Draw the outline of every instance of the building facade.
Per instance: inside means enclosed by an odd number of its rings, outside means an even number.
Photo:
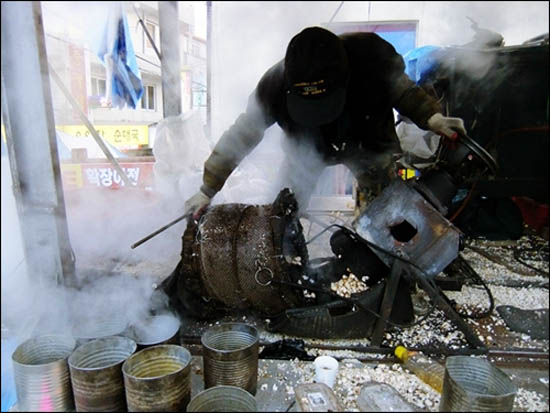
[[[56,71],[97,130],[107,141],[124,151],[153,147],[156,124],[163,119],[161,65],[160,60],[140,21],[144,23],[156,47],[160,52],[160,40],[158,2],[154,1],[140,2],[123,2],[131,38],[144,89],[143,94],[135,109],[127,107],[121,109],[108,106],[105,100],[107,88],[106,67],[89,46],[83,29],[79,32],[78,19],[86,15],[86,9],[74,12],[75,21],[70,18],[70,11],[62,14],[49,2],[42,2],[48,59]],[[180,46],[180,82],[183,113],[197,108],[206,122],[206,41],[194,35],[194,2],[178,2]],[[57,86],[52,81],[52,95],[57,129],[75,136],[88,136],[89,132]],[[93,3],[87,2],[91,15],[93,15]]]

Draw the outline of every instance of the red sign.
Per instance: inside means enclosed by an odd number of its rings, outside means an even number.
[[[62,164],[61,168],[63,180],[63,185],[65,189],[71,189],[91,187],[100,187],[112,189],[117,189],[126,185],[119,173],[111,163],[82,163],[78,164]],[[126,174],[128,178],[136,187],[144,189],[152,189],[153,185],[153,168],[154,162],[123,162],[118,164]]]

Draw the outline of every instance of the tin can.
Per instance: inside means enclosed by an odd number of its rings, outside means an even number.
[[[253,412],[257,411],[257,404],[255,398],[248,392],[238,387],[220,385],[204,390],[196,395],[191,401],[187,407],[187,412]]]
[[[517,391],[517,387],[505,373],[496,367],[489,360],[465,356],[451,356],[446,359],[444,382],[439,411],[461,411],[484,412],[511,412]]]
[[[128,411],[181,411],[185,409],[190,400],[191,390],[191,353],[180,345],[164,344],[146,348],[135,353],[126,360],[122,367]]]
[[[162,314],[149,317],[138,323],[133,324],[129,327],[126,335],[134,340],[138,346],[138,350],[148,347],[161,344],[179,344],[179,339],[180,321],[176,316],[168,314]]]
[[[74,409],[74,402],[70,378],[70,374],[67,360],[74,349],[76,344],[72,337],[60,335],[45,335],[28,339],[17,347],[12,356],[17,397],[17,407],[19,411],[42,411],[46,412],[59,411],[69,411]]]
[[[93,340],[100,338],[114,336],[123,336],[128,326],[128,321],[124,315],[118,314],[109,317],[103,317],[96,319],[85,320],[77,324],[73,329],[72,333],[76,340],[78,346]]]
[[[258,369],[258,354],[259,346],[258,331],[252,326],[241,323],[224,323],[208,329],[201,337],[203,355],[205,388],[221,385],[226,385],[240,387],[254,395],[256,393]]]
[[[94,340],[80,346],[72,353],[68,360],[71,376],[71,380],[74,396],[77,411],[127,411],[122,372],[122,365],[125,360],[136,351],[136,343],[129,338],[113,336]]]

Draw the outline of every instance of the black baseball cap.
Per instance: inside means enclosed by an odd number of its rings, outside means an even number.
[[[346,99],[346,86],[349,75],[348,58],[341,39],[330,31],[320,27],[308,27],[293,37],[288,45],[285,57],[285,80],[287,105],[290,116],[295,122],[307,126],[318,126],[332,122],[340,115],[344,107]]]

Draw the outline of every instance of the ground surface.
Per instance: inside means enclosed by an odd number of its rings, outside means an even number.
[[[71,228],[77,264],[79,283],[85,285],[88,278],[120,276],[143,280],[139,287],[148,290],[168,276],[180,260],[181,240],[184,224],[178,224],[132,251],[130,245],[178,216],[181,211],[178,205],[161,205],[154,199],[142,199],[139,210],[132,204],[121,204],[114,194],[102,195],[102,201],[91,205],[86,220],[75,210],[67,212],[74,223]],[[469,239],[461,255],[488,285],[493,296],[495,308],[501,305],[512,305],[524,310],[548,309],[548,242],[527,232],[519,241],[493,242]],[[357,395],[363,383],[374,380],[390,384],[418,410],[438,411],[440,395],[398,364],[396,359],[388,355],[369,352],[370,339],[351,340],[327,339],[304,339],[306,352],[311,356],[330,355],[340,360],[340,370],[333,390],[346,410],[357,411]],[[548,365],[549,339],[533,339],[527,334],[511,331],[497,312],[493,311],[491,315],[482,319],[465,319],[481,340],[493,353],[489,359],[503,369],[519,387],[513,411],[549,411]],[[311,361],[296,360],[260,360],[257,402],[259,411],[285,411],[294,399],[294,389],[297,384],[315,380]],[[451,350],[459,350],[469,347],[463,334],[436,308],[417,325],[409,328],[392,328],[385,332],[382,347],[390,349],[400,344],[410,347],[437,346]],[[193,396],[203,388],[199,337],[209,326],[227,321],[239,321],[254,325],[259,329],[261,346],[291,337],[267,332],[265,328],[267,320],[247,314],[234,314],[212,322],[183,321],[180,341],[196,355],[193,362]],[[458,291],[445,291],[460,313],[472,315],[485,311],[489,304],[487,292],[479,285],[468,283]],[[303,220],[305,240],[312,238],[326,226],[335,223],[348,225],[353,217],[348,213],[327,212],[316,214],[315,221]],[[332,256],[328,242],[331,232],[326,232],[308,246],[310,258]],[[424,310],[431,308],[426,296],[420,290],[414,298],[418,312],[416,320],[420,320]],[[495,352],[501,349],[527,352],[511,363],[509,357]],[[103,289],[104,294],[117,292]],[[530,358],[529,351],[537,355]]]

